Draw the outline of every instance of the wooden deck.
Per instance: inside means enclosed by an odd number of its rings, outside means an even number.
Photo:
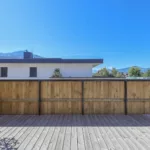
[[[54,115],[32,116],[6,116],[0,116],[0,150],[12,150],[16,149],[21,150],[29,150],[33,149],[47,150],[47,149],[52,150],[139,150],[150,150],[150,117],[145,115],[133,115],[129,116],[119,115],[66,115]]]

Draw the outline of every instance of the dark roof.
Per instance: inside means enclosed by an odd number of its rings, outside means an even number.
[[[69,59],[53,58],[34,58],[32,59],[0,59],[0,63],[103,63],[103,59]]]

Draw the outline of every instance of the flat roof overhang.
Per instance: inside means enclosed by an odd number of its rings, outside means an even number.
[[[36,59],[38,58],[35,58],[31,59],[0,59],[0,63],[87,63],[94,64],[96,65],[101,64],[103,63],[103,59],[69,59],[53,58],[44,58]]]

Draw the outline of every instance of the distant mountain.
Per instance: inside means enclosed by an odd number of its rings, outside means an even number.
[[[5,53],[0,53],[0,59],[22,59],[23,57],[24,51],[13,51],[15,52]],[[44,58],[40,56],[38,56],[40,55],[33,54],[33,57],[36,58]]]
[[[129,67],[125,68],[117,69],[119,72],[128,73],[128,70],[131,68]],[[141,70],[141,72],[145,72],[149,69],[150,69],[150,68],[141,68],[143,67],[134,66],[140,68]]]
[[[116,69],[120,72],[127,73],[130,67],[126,68]]]

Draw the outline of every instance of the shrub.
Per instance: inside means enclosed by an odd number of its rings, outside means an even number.
[[[52,78],[61,78],[62,76],[61,72],[60,74],[60,69],[58,68],[56,68],[53,73]]]

